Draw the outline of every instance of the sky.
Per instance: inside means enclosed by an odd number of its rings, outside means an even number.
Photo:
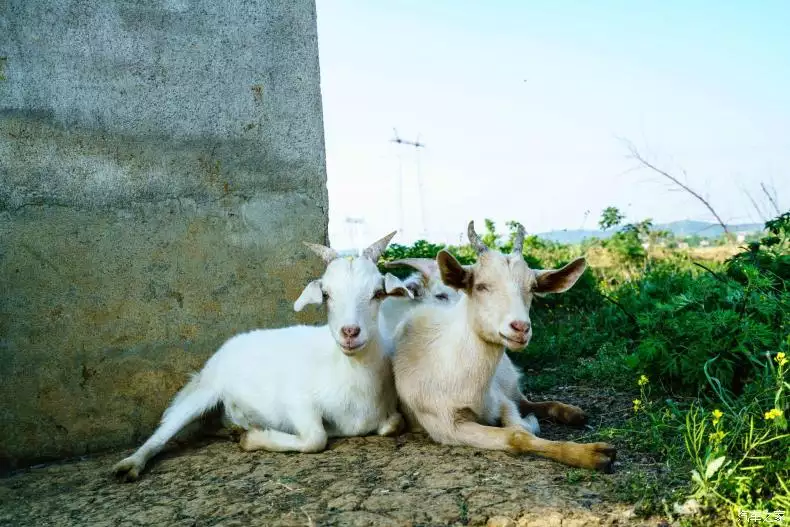
[[[518,220],[532,233],[561,229],[595,228],[603,208],[617,205],[631,221],[651,217],[656,223],[683,219],[714,220],[701,204],[649,170],[638,170],[624,143],[630,140],[647,160],[675,175],[707,197],[726,223],[763,222],[770,207],[759,184],[763,183],[774,191],[782,211],[790,207],[790,22],[790,2],[662,1],[624,2],[404,0],[398,1],[316,0],[328,180],[330,245],[342,249],[370,242],[393,230],[403,229],[392,242],[408,244],[419,238],[457,244],[469,220],[493,219],[503,229],[506,220]],[[424,149],[393,143],[394,129],[401,138],[424,143]],[[346,218],[363,219],[363,224],[347,224]]]

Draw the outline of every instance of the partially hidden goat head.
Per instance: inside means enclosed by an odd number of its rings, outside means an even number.
[[[383,276],[376,265],[379,258],[396,232],[392,232],[369,246],[360,257],[340,257],[335,250],[322,245],[305,242],[303,243],[322,258],[327,265],[322,277],[309,283],[294,304],[295,311],[301,311],[305,305],[327,303],[328,313],[328,326],[333,337],[346,355],[353,355],[363,350],[373,334],[377,331],[377,320],[380,301],[389,296],[404,296],[413,298],[413,293],[396,277],[389,273]]]
[[[417,271],[407,277],[403,282],[412,292],[415,300],[425,302],[432,302],[442,304],[452,304],[460,298],[461,292],[443,283],[437,260],[428,258],[405,258],[387,262],[383,265],[388,268],[402,267],[409,267]]]
[[[470,325],[483,341],[494,344],[501,344],[514,351],[522,351],[527,345],[533,334],[529,314],[533,294],[560,293],[571,288],[586,269],[586,262],[583,257],[577,258],[560,269],[534,270],[529,268],[523,257],[524,229],[519,226],[511,254],[491,250],[483,244],[474,229],[474,222],[468,224],[468,238],[477,253],[477,262],[471,266],[462,266],[447,250],[442,250],[436,257],[442,281],[447,285],[468,295],[468,314]]]

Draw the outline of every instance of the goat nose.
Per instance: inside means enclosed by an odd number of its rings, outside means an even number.
[[[515,320],[510,323],[510,327],[515,331],[521,333],[526,333],[530,328],[531,324],[527,321]]]
[[[361,330],[359,326],[344,326],[340,329],[345,337],[352,338],[359,336]]]

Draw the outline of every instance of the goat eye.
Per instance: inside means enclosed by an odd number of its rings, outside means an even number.
[[[386,291],[385,293],[384,289],[380,289],[376,291],[373,296],[372,299],[381,299],[385,297],[386,295]]]
[[[436,294],[435,297],[436,298],[440,300],[444,301],[448,300],[449,296],[445,293],[438,293],[440,294]]]
[[[330,298],[330,296],[328,292],[324,291],[322,291],[323,300],[326,301]]]
[[[475,286],[475,290],[481,292],[488,291],[489,287],[485,284],[478,284]]]

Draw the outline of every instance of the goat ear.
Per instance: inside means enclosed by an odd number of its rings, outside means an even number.
[[[441,250],[437,256],[437,261],[442,281],[444,284],[457,290],[465,290],[471,285],[473,277],[473,271],[463,266],[446,250]]]
[[[407,297],[414,300],[414,295],[411,289],[410,289],[399,279],[390,273],[386,273],[384,280],[385,291],[388,296]]]
[[[323,292],[321,286],[321,280],[315,280],[308,283],[308,284],[294,304],[294,310],[297,312],[301,311],[307,304],[319,304],[323,303]]]
[[[577,281],[586,269],[586,261],[584,257],[579,257],[558,270],[536,270],[537,278],[537,283],[533,291],[538,294],[553,293],[561,293],[570,289]]]
[[[402,266],[406,266],[416,270],[424,277],[426,281],[439,276],[439,270],[436,260],[428,258],[405,258],[384,263],[385,267],[390,268]]]

